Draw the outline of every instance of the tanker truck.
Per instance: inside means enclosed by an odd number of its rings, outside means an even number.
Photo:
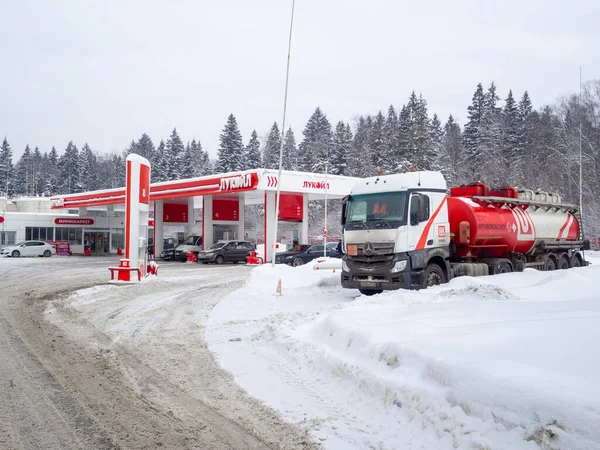
[[[538,191],[522,190],[507,186],[492,190],[482,182],[448,189],[442,173],[431,171],[401,173],[362,179],[354,185],[349,196],[344,199],[342,211],[343,236],[345,255],[342,259],[341,283],[344,288],[354,288],[367,295],[395,289],[418,289],[444,283],[457,276],[479,276],[521,271],[527,268],[546,270],[564,269],[586,265],[582,251],[589,249],[589,242],[582,237],[577,206],[563,203],[558,195]]]

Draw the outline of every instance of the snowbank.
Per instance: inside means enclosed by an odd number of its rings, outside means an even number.
[[[598,347],[600,340],[600,295],[596,287],[600,278],[600,257],[590,252],[591,267],[552,272],[529,271],[490,277],[456,279],[446,285],[418,292],[394,291],[371,297],[358,296],[358,291],[341,289],[338,272],[313,270],[312,264],[296,268],[263,266],[254,270],[245,286],[219,303],[210,316],[207,331],[208,346],[245,389],[281,411],[288,420],[307,423],[314,429],[314,435],[330,449],[367,448],[436,448],[587,449],[600,448],[600,387]],[[276,296],[277,280],[281,279],[283,296]]]

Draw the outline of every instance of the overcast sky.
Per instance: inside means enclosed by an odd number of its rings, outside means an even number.
[[[156,144],[176,127],[183,140],[199,139],[212,156],[216,155],[221,131],[230,112],[235,115],[246,144],[253,128],[262,136],[276,120],[281,125],[291,0],[260,0],[180,1],[0,0],[0,139],[6,135],[13,150],[15,162],[27,144],[46,152],[54,145],[61,154],[71,139],[80,147],[86,142],[98,152],[120,151],[146,131]],[[358,114],[372,114],[405,103],[412,89],[424,95],[431,115],[436,111],[444,122],[450,113],[464,125],[468,107],[478,81],[486,87],[494,80],[503,99],[511,88],[518,98],[528,89],[536,108],[553,101],[562,94],[578,91],[579,67],[583,66],[584,79],[600,78],[600,0],[405,1],[397,0],[296,0],[288,104],[288,120],[299,144],[304,126],[316,106],[320,106],[332,122],[353,120]]]

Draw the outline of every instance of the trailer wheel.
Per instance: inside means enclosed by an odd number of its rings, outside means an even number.
[[[432,286],[443,284],[445,281],[444,273],[441,267],[434,263],[430,263],[426,268],[424,272],[423,279],[423,287],[426,288]]]
[[[501,261],[498,265],[497,274],[509,273],[513,272],[513,268],[509,260],[503,260],[505,261]]]
[[[563,255],[560,259],[558,266],[559,269],[562,270],[569,269],[570,267],[570,265],[568,257],[565,255]]]
[[[579,254],[576,254],[573,258],[572,263],[572,267],[580,267],[583,265],[582,262],[581,258]]]
[[[556,270],[556,264],[554,258],[551,256],[547,256],[545,261],[544,268],[545,271],[552,271]]]

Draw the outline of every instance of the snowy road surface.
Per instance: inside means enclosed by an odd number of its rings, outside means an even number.
[[[92,258],[0,259],[0,448],[51,449],[92,448],[229,448],[426,449],[600,449],[600,361],[597,348],[600,341],[600,258],[592,253],[589,259],[596,263],[591,267],[552,272],[533,271],[489,277],[457,279],[446,285],[418,292],[397,291],[366,297],[340,287],[339,272],[301,267],[206,266],[177,263],[161,265],[159,278],[134,286],[107,286],[109,260]],[[279,279],[283,296],[275,295]]]
[[[459,278],[446,285],[418,292],[400,291],[365,297],[340,287],[339,272],[313,271],[309,265],[296,268],[263,266],[254,270],[243,290],[232,293],[215,307],[208,322],[207,341],[225,369],[231,371],[242,388],[280,411],[288,421],[310,424],[314,435],[329,449],[593,449],[600,449],[600,271],[600,258],[591,252],[589,259],[597,264],[590,267],[551,272],[534,271],[478,278]],[[278,278],[282,281],[282,296],[274,296]]]
[[[219,300],[243,285],[251,269],[243,266],[207,267],[177,263],[161,265],[159,280],[134,286],[107,286],[108,268],[118,261],[105,258],[40,258],[0,259],[0,449],[185,449],[190,448],[211,449],[316,448],[305,429],[283,422],[275,412],[249,396],[236,386],[230,374],[220,369],[206,347],[204,329],[209,312]]]

